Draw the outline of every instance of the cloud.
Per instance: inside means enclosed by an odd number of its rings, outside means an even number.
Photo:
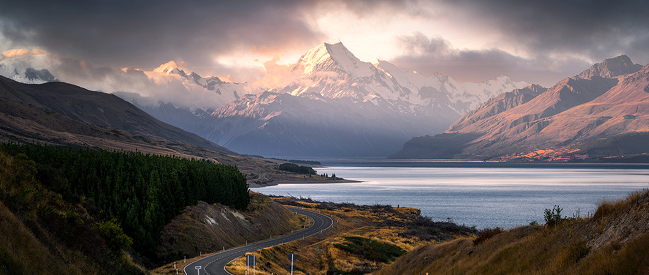
[[[47,52],[40,50],[19,49],[11,49],[13,50],[9,50],[2,52],[0,59],[0,61],[5,59],[18,57],[32,55],[44,55],[48,54]]]
[[[29,50],[16,49],[3,52],[0,59],[0,68],[4,68],[0,73],[8,77],[12,77],[16,74],[21,75],[38,75],[50,77],[63,82],[72,83],[90,90],[108,93],[118,93],[123,94],[136,93],[147,100],[145,104],[172,103],[178,107],[196,107],[208,109],[212,109],[222,106],[224,103],[214,96],[214,92],[193,84],[187,85],[179,75],[167,75],[162,73],[148,72],[131,68],[114,68],[102,66],[98,67],[94,66],[89,62],[82,60],[60,57],[52,54]],[[180,67],[187,66],[185,62],[177,62]]]
[[[209,68],[219,56],[239,53],[244,48],[247,52],[252,47],[262,50],[269,49],[297,50],[302,51],[327,40],[319,30],[308,23],[311,16],[331,12],[319,9],[325,4],[353,10],[358,14],[369,16],[372,12],[390,7],[394,8],[404,6],[401,1],[384,0],[380,1],[338,0],[288,0],[272,1],[258,0],[236,1],[178,1],[174,0],[144,1],[117,0],[111,1],[81,1],[77,0],[45,1],[24,0],[20,1],[0,0],[0,37],[12,42],[13,47],[32,48],[38,47],[61,56],[69,56],[105,66],[153,68],[166,59],[185,61],[199,68]]]
[[[398,37],[399,43],[404,51],[403,55],[394,58],[390,61],[401,68],[412,69],[424,74],[438,73],[450,76],[461,82],[480,82],[503,75],[508,76],[518,81],[522,80],[535,79],[537,84],[549,86],[568,76],[573,72],[577,72],[589,67],[591,64],[576,58],[553,59],[540,57],[534,58],[528,58],[517,56],[496,48],[475,50],[454,48],[450,42],[440,37],[434,37],[430,38],[421,33],[416,33],[411,35]]]
[[[172,0],[148,1],[82,1],[78,0],[44,1],[25,0],[21,1],[0,0],[0,51],[16,48],[37,49],[104,67],[133,67],[149,70],[168,60],[185,61],[200,75],[231,75],[238,81],[249,81],[253,78],[259,79],[264,72],[263,61],[278,56],[284,61],[288,61],[321,42],[342,39],[358,56],[391,60],[397,63],[417,65],[412,69],[439,71],[459,79],[477,79],[482,75],[508,75],[512,73],[533,82],[547,82],[563,73],[577,73],[574,68],[626,53],[637,63],[649,64],[649,0],[604,1],[600,0],[558,0],[536,1],[500,0],[291,0],[268,1],[262,0],[233,1],[219,0],[180,1]],[[392,51],[394,42],[407,49],[409,44],[418,46],[400,55]],[[414,32],[421,32],[427,41],[404,41]]]
[[[281,1],[194,1],[190,2],[165,0],[161,1],[76,1],[72,0],[56,1],[0,1],[0,16],[2,36],[16,44],[25,45],[35,45],[60,56],[71,56],[104,66],[155,67],[163,60],[183,60],[195,65],[204,67],[212,65],[210,54],[232,52],[244,47],[248,48],[252,45],[267,45],[271,47],[279,47],[286,44],[301,45],[316,43],[321,40],[317,33],[307,27],[301,20],[302,1],[295,0]]]
[[[495,22],[495,26],[503,33],[507,43],[515,44],[519,47],[524,47],[530,55],[549,55],[556,54],[581,56],[589,59],[594,62],[622,54],[627,54],[643,63],[649,62],[649,54],[646,50],[649,46],[649,1],[641,0],[625,0],[615,1],[593,0],[557,0],[535,1],[500,0],[453,0],[452,2],[462,8],[469,9],[476,18],[482,18],[486,22]]]

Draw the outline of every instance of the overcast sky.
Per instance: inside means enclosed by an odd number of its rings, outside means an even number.
[[[435,72],[450,76],[457,80],[478,82],[504,75],[520,80],[549,86],[566,77],[574,75],[603,59],[626,54],[637,64],[649,64],[649,0],[588,1],[562,0],[527,1],[513,0],[439,0],[423,1],[355,0],[201,1],[158,0],[152,1],[112,0],[14,1],[0,0],[0,52],[12,49],[41,50],[60,57],[84,61],[96,67],[129,67],[150,70],[168,61],[184,62],[189,69],[204,75],[231,75],[240,82],[263,76],[263,63],[273,59],[282,64],[295,63],[301,54],[323,42],[341,42],[361,60],[370,61],[376,58],[389,61],[404,70],[415,70],[429,76]]]

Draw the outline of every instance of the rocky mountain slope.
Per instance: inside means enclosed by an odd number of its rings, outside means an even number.
[[[165,259],[169,262],[180,259],[184,255],[197,256],[203,253],[219,251],[267,239],[270,236],[278,236],[302,229],[307,222],[303,216],[299,216],[263,195],[253,192],[251,202],[246,211],[241,211],[219,204],[208,204],[201,202],[194,206],[189,206],[161,230],[161,242],[157,249],[158,257]]]
[[[587,143],[631,133],[643,133],[649,131],[649,66],[634,65],[627,56],[619,56],[594,65],[589,69],[576,76],[565,79],[548,89],[533,85],[507,93],[486,102],[475,110],[466,114],[441,135],[417,137],[406,143],[401,151],[392,156],[396,158],[445,158],[468,157],[489,158],[544,149],[562,153],[575,153],[577,148]],[[452,148],[447,147],[453,142]]]

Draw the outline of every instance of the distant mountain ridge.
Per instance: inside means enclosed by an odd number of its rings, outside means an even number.
[[[649,66],[636,65],[626,56],[618,56],[594,65],[576,76],[565,79],[548,89],[533,85],[501,95],[486,102],[475,110],[466,114],[441,135],[430,137],[423,136],[415,138],[405,144],[402,150],[391,157],[397,158],[490,158],[514,154],[520,154],[542,149],[557,150],[561,149],[564,155],[569,152],[578,153],[577,148],[590,142],[599,141],[625,134],[649,132]],[[450,150],[446,145],[448,139],[465,140]]]

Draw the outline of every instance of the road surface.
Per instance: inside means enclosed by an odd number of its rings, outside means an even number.
[[[246,253],[253,252],[265,248],[293,241],[319,233],[323,230],[327,229],[333,225],[333,220],[328,216],[315,212],[298,208],[291,207],[287,207],[290,211],[310,217],[314,221],[311,227],[287,236],[270,239],[258,243],[223,251],[188,264],[183,270],[184,274],[189,275],[198,275],[197,266],[201,266],[200,274],[205,275],[227,275],[232,274],[225,270],[226,264],[242,256]]]

